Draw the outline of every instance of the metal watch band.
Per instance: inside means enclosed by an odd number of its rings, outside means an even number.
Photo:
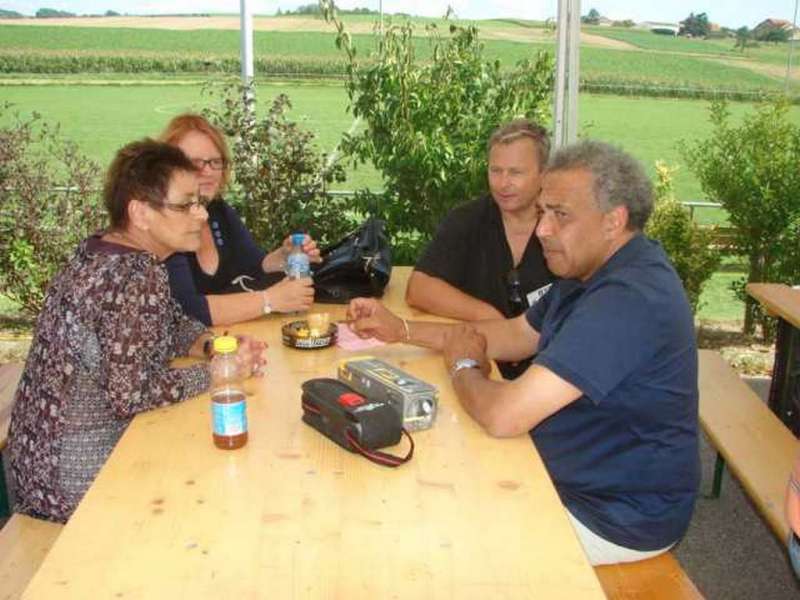
[[[452,367],[450,372],[451,378],[455,377],[459,371],[466,369],[478,368],[481,366],[477,360],[470,358],[460,358],[455,361]]]

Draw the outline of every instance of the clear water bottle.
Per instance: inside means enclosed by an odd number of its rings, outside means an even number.
[[[303,233],[295,233],[291,235],[292,247],[286,260],[286,273],[288,277],[295,279],[311,276],[310,263],[308,255],[303,251],[302,247],[305,236]]]
[[[214,339],[213,349],[215,353],[211,361],[210,369],[212,381],[211,393],[212,409],[212,432],[215,446],[222,449],[236,449],[245,445],[248,438],[246,407],[246,397],[242,383],[244,379],[238,353],[238,340],[232,336],[221,336]]]

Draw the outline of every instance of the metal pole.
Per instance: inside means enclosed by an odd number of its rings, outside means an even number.
[[[789,81],[792,64],[794,46],[795,42],[794,38],[797,22],[799,0],[795,0],[795,6],[792,30],[789,42],[789,49],[785,82],[785,92],[788,96],[789,88]]]
[[[557,30],[556,80],[555,84],[553,125],[555,142],[554,147],[558,148],[576,141],[578,127],[577,118],[578,114],[579,68],[580,20],[580,0],[559,0],[558,7]]]
[[[242,83],[246,90],[244,99],[246,111],[253,111],[255,100],[252,85],[254,78],[253,49],[253,28],[252,15],[249,3],[249,0],[240,0],[241,42],[241,71]]]

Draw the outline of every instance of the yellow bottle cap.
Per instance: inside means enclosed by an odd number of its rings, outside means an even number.
[[[215,353],[224,354],[234,352],[238,349],[238,342],[236,338],[232,336],[220,336],[215,338],[214,339],[213,346]]]

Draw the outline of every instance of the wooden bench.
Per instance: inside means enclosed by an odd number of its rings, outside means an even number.
[[[9,515],[10,509],[5,481],[5,471],[2,456],[2,452],[6,446],[7,441],[14,395],[24,367],[23,363],[9,363],[0,365],[0,520]]]
[[[19,598],[34,575],[61,531],[63,525],[37,519],[22,514],[14,514],[0,532],[0,598],[7,600]]]
[[[607,597],[611,600],[633,600],[637,599],[658,600],[701,599],[702,595],[683,570],[670,551],[656,557],[638,562],[608,565],[595,567],[595,572]]]
[[[784,499],[787,482],[795,459],[800,451],[800,442],[769,409],[716,351],[700,350],[699,355],[699,414],[702,427],[717,451],[717,464],[711,496],[718,496],[725,464],[741,483],[746,492],[778,538],[784,543],[788,542],[789,528],[784,515]]]

